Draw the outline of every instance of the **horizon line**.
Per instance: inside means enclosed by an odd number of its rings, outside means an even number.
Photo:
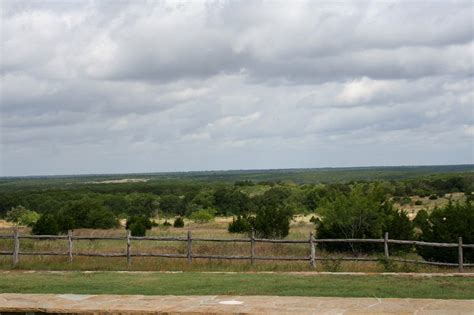
[[[57,177],[68,177],[105,176],[134,175],[149,175],[191,173],[227,172],[246,171],[250,172],[255,171],[286,171],[309,170],[338,169],[353,169],[376,168],[401,168],[424,167],[438,167],[461,166],[474,166],[474,163],[464,163],[460,164],[427,164],[405,165],[383,165],[361,166],[335,166],[313,167],[300,167],[278,168],[272,168],[264,169],[266,168],[233,169],[218,169],[196,170],[163,171],[139,172],[111,173],[88,173],[66,174],[47,174],[25,175],[14,175],[6,176],[0,175],[0,179],[21,178]]]

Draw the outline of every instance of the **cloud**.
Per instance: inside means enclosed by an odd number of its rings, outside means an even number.
[[[67,3],[6,0],[1,3],[0,113],[1,175],[215,169],[338,166],[364,165],[474,163],[472,132],[474,121],[473,104],[474,44],[472,17],[473,4],[469,1],[415,3],[392,1],[381,2],[247,1],[146,2],[72,1]]]

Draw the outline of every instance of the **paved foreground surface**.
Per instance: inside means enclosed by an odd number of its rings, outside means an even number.
[[[124,314],[152,313],[159,314],[308,314],[474,314],[474,300],[403,299],[351,298],[298,297],[258,296],[152,296],[130,295],[80,295],[66,294],[62,295],[46,294],[0,294],[0,312],[41,312],[54,313],[107,314],[117,313]]]

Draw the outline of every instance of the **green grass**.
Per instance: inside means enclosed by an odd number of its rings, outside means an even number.
[[[426,277],[363,275],[352,276],[346,275],[305,275],[283,274],[234,274],[212,273],[118,273],[111,272],[83,273],[79,272],[49,273],[42,272],[30,273],[12,271],[0,273],[0,293],[34,293],[117,294],[162,295],[264,295],[297,296],[366,297],[468,299],[474,299],[474,277]]]

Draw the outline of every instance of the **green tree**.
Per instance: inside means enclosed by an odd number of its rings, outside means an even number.
[[[257,197],[255,201],[257,206],[256,214],[254,219],[251,219],[252,227],[258,237],[271,238],[284,238],[289,234],[290,222],[293,215],[293,204],[290,202],[291,190],[285,187],[273,187],[262,195]]]
[[[51,214],[43,214],[33,226],[32,231],[33,234],[40,235],[55,235],[59,234],[60,230],[55,216]]]
[[[150,219],[150,218],[147,217],[142,215],[137,215],[139,216],[132,216],[127,219],[126,224],[126,229],[131,229],[131,226],[136,223],[139,223],[145,227],[145,229],[149,229],[148,230],[152,228],[153,224]]]
[[[203,209],[196,211],[191,214],[189,218],[194,221],[198,223],[206,223],[211,221],[214,220],[215,214],[215,210],[210,208],[206,209]]]
[[[6,213],[6,220],[13,223],[25,226],[33,226],[38,220],[40,216],[37,212],[29,210],[24,207],[20,205],[11,209],[11,210]]]
[[[236,189],[230,188],[218,188],[214,193],[215,206],[219,215],[223,215],[225,216],[234,214],[235,215],[243,214],[251,212],[253,208],[253,205],[250,199],[247,195]]]
[[[470,202],[466,202],[465,204],[449,202],[445,207],[435,208],[428,217],[428,222],[419,225],[422,229],[421,240],[429,242],[454,243],[458,243],[458,237],[462,237],[465,244],[474,244],[474,205]],[[456,263],[458,258],[457,248],[436,248],[425,246],[419,246],[417,249],[418,253],[426,260],[433,261],[449,262]],[[474,251],[464,250],[464,258],[465,262],[474,262]]]
[[[254,217],[240,215],[239,217],[238,215],[236,219],[235,216],[230,224],[229,222],[228,228],[228,232],[231,233],[249,233],[252,231],[254,224]]]
[[[145,225],[142,221],[138,221],[133,223],[129,226],[129,229],[131,233],[132,236],[145,236],[146,234],[146,230],[147,230]]]
[[[343,238],[347,239],[360,238],[379,238],[383,236],[384,232],[389,232],[392,238],[412,239],[413,235],[413,229],[410,221],[406,213],[399,213],[380,191],[364,185],[357,185],[348,193],[337,193],[332,200],[325,199],[319,209],[322,218],[317,228],[316,232],[317,238]],[[378,246],[371,244],[326,244],[324,247],[331,250],[339,250],[364,251],[377,249]]]
[[[186,210],[185,205],[182,199],[179,197],[175,195],[165,195],[160,198],[159,205],[159,207],[162,212],[167,214],[180,215],[184,215]]]
[[[129,208],[128,213],[132,215],[142,215],[147,217],[151,217],[157,214],[159,206],[159,200],[155,194],[149,193],[131,193],[127,197],[129,204]]]

